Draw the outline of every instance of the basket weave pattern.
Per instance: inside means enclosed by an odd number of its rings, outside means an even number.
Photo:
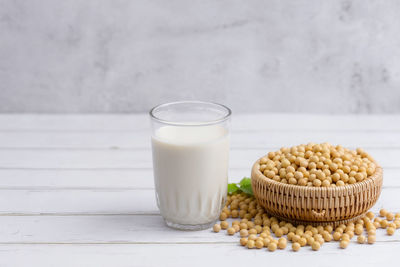
[[[260,165],[258,160],[253,166],[251,175],[253,192],[257,200],[265,209],[270,214],[285,220],[297,223],[307,223],[316,225],[329,223],[336,224],[352,221],[357,219],[370,209],[376,202],[380,196],[383,179],[383,171],[381,167],[377,165],[376,172],[369,178],[351,185],[347,185],[338,187],[310,187],[293,185],[277,182],[264,176],[259,169]]]

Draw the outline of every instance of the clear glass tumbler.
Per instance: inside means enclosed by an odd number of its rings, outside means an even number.
[[[184,230],[199,230],[211,227],[217,219],[226,200],[228,175],[229,145],[229,131],[231,110],[223,105],[208,102],[192,101],[182,101],[159,105],[153,108],[150,113],[152,128],[152,147],[153,165],[157,204],[167,225],[174,228]]]

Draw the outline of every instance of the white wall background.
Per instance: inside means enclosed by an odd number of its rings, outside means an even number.
[[[56,1],[52,0],[18,1],[0,0],[0,112],[141,112],[160,102],[182,99],[197,99],[217,101],[229,105],[237,112],[260,111],[346,113],[400,112],[400,0],[323,0],[241,0],[142,0]]]

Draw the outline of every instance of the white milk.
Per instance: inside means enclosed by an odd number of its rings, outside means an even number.
[[[189,225],[197,225],[211,223],[217,219],[225,200],[227,192],[229,137],[226,129],[220,126],[214,126],[189,127],[165,126],[158,129],[152,138],[153,162],[154,174],[158,207],[163,217],[171,223]]]

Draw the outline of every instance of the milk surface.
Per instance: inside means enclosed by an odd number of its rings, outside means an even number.
[[[226,129],[217,125],[210,126],[187,126],[183,127],[173,126],[165,126],[158,129],[152,137],[153,163],[157,202],[159,208],[162,215],[167,221],[178,224],[195,225],[210,223],[217,219],[225,200],[227,191],[229,145],[229,136]]]

